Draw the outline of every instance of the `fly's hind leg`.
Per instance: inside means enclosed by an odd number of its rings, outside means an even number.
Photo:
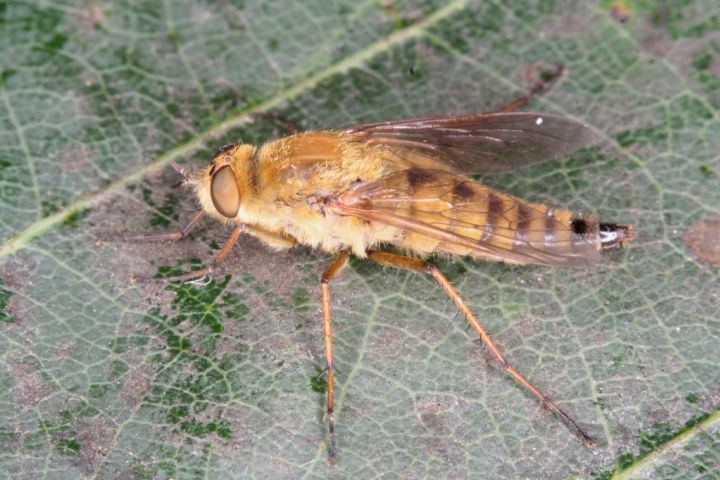
[[[328,422],[329,436],[329,463],[333,465],[337,463],[336,442],[333,411],[334,395],[334,371],[330,303],[329,286],[329,282],[338,276],[346,267],[349,259],[349,254],[343,251],[339,253],[333,262],[325,271],[322,276],[321,284],[322,292],[322,308],[323,326],[327,379],[327,403],[326,418]]]
[[[566,72],[565,66],[558,66],[552,70],[543,70],[541,73],[541,79],[527,92],[525,96],[519,98],[497,111],[497,113],[507,113],[515,111],[524,106],[531,101],[532,98],[541,93],[548,91]]]
[[[370,251],[367,256],[372,260],[384,266],[414,271],[431,275],[450,298],[458,309],[464,316],[477,333],[486,349],[504,370],[527,390],[540,400],[542,405],[557,415],[564,424],[588,447],[593,447],[594,441],[571,418],[544,394],[530,383],[528,379],[513,367],[508,362],[480,323],[475,315],[466,305],[457,292],[442,273],[434,266],[422,260],[384,252]]]

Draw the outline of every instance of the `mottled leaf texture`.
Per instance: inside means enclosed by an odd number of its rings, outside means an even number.
[[[720,459],[720,269],[692,252],[717,252],[714,235],[685,235],[695,225],[712,225],[720,215],[720,3],[713,0],[658,1],[340,1],[267,2],[251,0],[83,1],[0,1],[0,469],[8,479],[352,478],[717,478]],[[205,286],[134,282],[131,275],[172,275],[208,264],[231,230],[204,218],[190,238],[170,245],[96,240],[101,236],[178,230],[198,208],[170,163],[192,168],[205,164],[219,146],[236,141],[259,143],[285,133],[288,123],[303,129],[336,128],[393,119],[499,110],[561,65],[567,74],[524,108],[585,122],[599,141],[570,157],[487,178],[490,184],[527,200],[583,212],[635,228],[636,238],[628,249],[608,251],[598,266],[571,270],[503,265],[448,258],[434,259],[473,308],[513,364],[568,412],[598,441],[594,450],[583,447],[559,422],[493,364],[434,281],[419,274],[391,271],[358,260],[331,286],[337,374],[336,414],[339,466],[327,466],[319,275],[332,258],[305,248],[274,254],[251,238],[241,238],[224,267]]]

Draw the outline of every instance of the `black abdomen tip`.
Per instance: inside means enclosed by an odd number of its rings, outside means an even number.
[[[600,223],[598,229],[599,231],[601,247],[605,249],[611,248],[617,246],[622,246],[626,243],[633,240],[633,230],[631,225],[625,226],[609,223]]]

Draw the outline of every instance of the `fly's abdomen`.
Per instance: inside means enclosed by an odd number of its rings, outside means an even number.
[[[360,185],[340,196],[341,203],[351,208],[352,213],[371,220],[375,231],[387,233],[381,240],[421,254],[439,252],[521,264],[536,264],[562,266],[579,266],[596,262],[602,249],[622,244],[632,238],[632,230],[628,227],[599,222],[595,219],[538,204],[527,203],[462,176],[442,171],[417,168],[395,172],[376,183]],[[382,225],[392,228],[389,232]]]
[[[443,193],[439,192],[440,185],[430,182],[426,185],[416,185],[413,191],[414,202],[399,204],[400,210],[407,208],[406,212],[396,211],[445,232],[430,238],[421,232],[411,232],[405,236],[403,243],[406,248],[420,247],[425,251],[441,252],[520,264],[582,265],[597,262],[600,250],[621,244],[631,238],[630,228],[608,223],[601,223],[595,218],[578,215],[568,211],[522,201],[510,195],[497,191],[477,182],[454,176],[451,184],[441,182]]]
[[[446,213],[451,220],[446,227],[448,231],[476,242],[475,246],[459,243],[451,239],[439,243],[436,250],[516,263],[547,264],[560,264],[591,263],[595,260],[602,245],[599,233],[599,224],[596,219],[580,217],[568,211],[550,208],[544,205],[526,203],[512,196],[496,191],[476,182],[464,182],[462,189],[465,195],[457,195],[459,188],[454,188],[455,194],[452,200],[453,208]]]

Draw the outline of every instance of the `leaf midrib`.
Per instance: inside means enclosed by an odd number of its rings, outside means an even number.
[[[665,454],[672,450],[677,451],[684,447],[692,440],[703,433],[708,434],[720,421],[720,410],[716,410],[703,420],[699,422],[691,428],[682,430],[666,442],[658,446],[645,455],[638,458],[623,469],[612,474],[612,480],[628,480],[634,478],[647,478],[647,474],[652,474],[652,469],[657,467],[666,458]]]

